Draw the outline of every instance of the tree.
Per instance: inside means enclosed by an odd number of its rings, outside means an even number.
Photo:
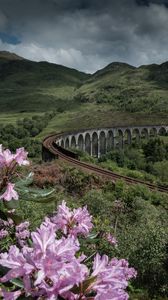
[[[152,139],[148,141],[147,144],[145,144],[142,146],[144,154],[148,162],[149,161],[155,162],[164,160],[166,157],[166,147],[163,141],[159,139]]]
[[[156,172],[156,174],[160,179],[161,181],[165,182],[167,181],[168,183],[168,161],[164,160],[161,162],[156,162],[153,167],[154,168],[154,172]]]

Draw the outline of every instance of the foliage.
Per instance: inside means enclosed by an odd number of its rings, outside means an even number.
[[[73,194],[78,193],[76,194],[83,195],[87,189],[88,191],[94,183],[96,184],[99,180],[95,175],[82,172],[74,167],[65,167],[63,171],[64,173],[64,175],[62,179],[62,183],[66,188],[68,192]]]
[[[144,144],[143,147],[143,151],[145,156],[147,160],[147,161],[154,162],[161,161],[165,159],[168,159],[168,148],[167,144],[163,144],[165,143],[160,139],[159,138],[157,139],[150,139],[147,144]]]
[[[150,113],[167,111],[166,96],[167,98],[167,88],[165,84],[167,76],[167,67],[162,67],[165,65],[156,66],[152,68],[151,66],[142,66],[138,68],[133,67],[127,64],[119,63],[112,63],[103,69],[98,71],[89,78],[76,92],[75,98],[81,103],[90,102],[95,102],[99,105],[101,103],[110,103],[114,110],[126,111],[131,113],[134,112],[146,112]],[[163,72],[163,75],[160,79],[159,72]]]
[[[7,149],[8,147],[13,151],[14,151],[19,147],[21,147],[24,143],[24,147],[29,151],[29,156],[35,158],[33,157],[38,157],[41,152],[41,143],[33,138],[38,135],[47,125],[50,120],[54,117],[55,113],[54,112],[52,113],[46,113],[42,116],[35,115],[30,118],[26,117],[22,119],[23,120],[19,119],[17,121],[17,125],[15,126],[11,124],[3,125],[0,128],[0,143],[4,145]]]
[[[89,209],[94,215],[96,217],[95,224],[97,231],[110,230],[116,235],[119,247],[113,250],[113,251],[109,249],[104,240],[100,236],[95,248],[102,254],[105,250],[111,255],[119,255],[121,258],[126,256],[132,263],[132,265],[138,269],[138,276],[135,285],[138,288],[143,288],[147,290],[152,300],[155,296],[161,295],[166,296],[168,291],[167,288],[167,250],[168,234],[167,211],[164,204],[168,199],[166,195],[164,196],[150,192],[142,186],[138,186],[128,187],[120,181],[114,186],[105,186],[104,193],[102,190],[96,191],[92,190],[85,195],[81,203],[87,203]]]
[[[155,294],[162,295],[167,295],[168,291],[167,280],[167,258],[168,260],[166,249],[167,245],[168,233],[163,227],[158,220],[158,222],[145,219],[143,224],[142,220],[138,226],[132,228],[129,226],[125,228],[119,238],[120,250],[120,254],[121,256],[125,255],[131,262],[133,266],[137,265],[136,266],[138,273],[136,284],[142,286],[147,289],[153,300]]]
[[[0,192],[2,193],[0,196],[0,213],[4,220],[8,220],[8,215],[12,214],[12,218],[17,225],[22,219],[22,216],[14,212],[19,205],[18,201],[19,196],[26,201],[42,202],[45,203],[53,200],[53,193],[56,191],[53,189],[46,189],[40,190],[36,188],[31,187],[33,180],[33,173],[31,173],[23,179],[18,171],[18,167],[24,166],[28,166],[29,162],[27,159],[27,152],[22,148],[17,149],[16,153],[12,153],[9,149],[4,150],[0,144]],[[3,235],[3,228],[2,233]]]
[[[110,170],[129,177],[140,179],[145,181],[157,183],[160,185],[168,185],[168,171],[167,167],[168,155],[168,145],[165,141],[160,138],[153,138],[146,141],[143,141],[140,145],[136,146],[134,145],[126,147],[123,149],[115,149],[101,156],[98,160],[98,162],[101,166]],[[94,163],[97,163],[96,159]]]
[[[156,162],[153,167],[154,172],[159,178],[162,183],[163,185],[163,183],[168,181],[168,160],[164,160],[160,162]]]
[[[55,167],[57,162],[47,165],[35,166],[35,181],[31,176],[26,179],[27,185],[23,179],[19,184],[26,189],[30,189],[31,194],[34,190],[34,186],[29,186],[30,183],[43,187],[45,193],[45,187],[54,187],[58,192],[48,204],[46,199],[40,203],[36,197],[36,201],[29,201],[21,200],[17,210],[22,217],[30,221],[30,228],[35,230],[36,226],[39,226],[48,213],[51,217],[56,205],[66,197],[69,205],[74,208],[87,204],[89,210],[93,215],[94,230],[91,239],[85,241],[80,239],[81,248],[89,258],[93,256],[95,252],[99,252],[100,254],[107,253],[110,258],[116,256],[121,258],[126,257],[138,271],[138,276],[133,286],[129,288],[132,294],[132,299],[161,299],[158,297],[166,297],[167,293],[167,285],[166,281],[167,275],[167,248],[168,234],[167,230],[168,226],[167,219],[168,200],[167,195],[150,191],[142,185],[127,186],[123,181],[111,182],[98,180],[98,178],[73,168],[63,167],[64,172],[62,174],[62,167]],[[110,233],[116,237],[118,241],[118,246],[111,247],[107,241],[105,233]],[[8,248],[14,240],[6,239],[2,245],[4,250]],[[141,152],[137,155],[142,155],[141,149],[133,149]],[[91,259],[87,263],[91,268]],[[141,289],[147,290],[143,292],[139,295]],[[45,182],[45,176],[49,178]],[[126,162],[128,158],[123,158]],[[71,186],[71,177],[73,189]]]
[[[89,77],[87,74],[62,66],[45,62],[38,62],[40,63],[22,59],[17,60],[15,59],[9,59],[8,55],[2,57],[0,52],[0,71],[1,75],[0,86],[1,93],[0,94],[0,102],[1,112],[10,112],[8,111],[16,112],[37,111],[44,112],[53,109],[53,105],[56,109],[62,107],[66,108],[71,106],[71,100],[74,89],[80,85],[84,79]]]
[[[41,226],[31,233],[29,230],[29,222],[16,219],[15,209],[11,206],[13,199],[18,201],[18,194],[26,200],[31,200],[40,202],[40,198],[44,198],[44,203],[48,202],[48,198],[54,191],[42,191],[28,187],[32,182],[33,178],[31,173],[27,178],[16,180],[15,184],[10,182],[16,177],[16,167],[29,164],[24,148],[17,149],[15,154],[0,147],[0,165],[1,171],[0,192],[5,191],[0,197],[2,208],[0,222],[0,242],[1,246],[0,261],[0,296],[4,299],[16,299],[22,297],[35,299],[41,297],[45,299],[93,299],[97,300],[101,298],[112,299],[124,299],[128,297],[126,290],[130,279],[136,277],[136,272],[134,268],[130,268],[127,261],[123,259],[119,260],[115,258],[109,259],[107,255],[101,255],[94,252],[90,257],[86,257],[83,253],[84,247],[80,246],[78,239],[84,237],[88,243],[98,235],[89,235],[93,227],[92,218],[86,207],[70,210],[67,206],[65,201],[58,207],[58,211],[49,218],[46,217]],[[117,241],[110,233],[105,233],[104,237],[109,244],[115,245]],[[92,265],[90,269],[90,260],[94,254],[94,259]]]

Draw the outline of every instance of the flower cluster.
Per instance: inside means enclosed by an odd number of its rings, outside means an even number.
[[[11,178],[11,177],[14,173],[15,169],[17,165],[21,166],[23,165],[27,165],[30,163],[27,159],[27,155],[28,153],[22,148],[17,149],[15,154],[11,153],[10,149],[3,150],[2,145],[0,145],[0,168],[2,175],[2,179],[0,182],[0,191],[5,190],[3,194],[0,197],[0,199],[2,199],[6,201],[9,201],[13,199],[18,201],[18,193],[14,190],[15,185],[10,182]]]
[[[128,263],[127,261],[123,259],[119,260],[115,258],[110,261],[109,260],[108,256],[104,255],[101,258],[99,254],[97,254],[94,260],[93,267],[93,271],[92,276],[96,278],[92,286],[93,289],[96,290],[97,294],[96,295],[95,300],[102,300],[104,299],[109,300],[114,299],[119,300],[123,300],[128,299],[128,296],[125,290],[128,284],[128,280],[134,277],[136,277],[136,272],[133,268],[129,268]]]
[[[5,300],[15,300],[21,297],[34,299],[55,300],[127,300],[128,296],[126,289],[130,279],[136,277],[136,272],[133,268],[129,268],[127,260],[121,259],[119,260],[115,258],[109,260],[108,256],[96,254],[91,268],[90,260],[82,252],[78,238],[80,236],[87,238],[93,226],[92,219],[86,207],[70,210],[67,206],[65,200],[58,207],[57,212],[50,218],[46,217],[44,221],[36,231],[30,233],[29,228],[29,222],[24,222],[16,225],[12,219],[0,220],[0,240],[11,235],[15,245],[10,246],[8,251],[0,253],[0,266],[4,267],[2,271],[4,275],[0,279],[0,297]],[[3,191],[0,198],[6,201],[19,198],[15,189],[15,185],[10,181],[17,165],[28,165],[27,154],[23,148],[18,149],[14,155],[10,150],[3,150],[0,144],[0,170],[2,177],[0,184],[0,192]],[[110,244],[116,245],[117,241],[109,232],[103,236]],[[13,279],[18,279],[19,284],[15,286]],[[13,210],[10,210],[7,216],[12,216]],[[7,282],[7,290],[4,288]],[[87,263],[89,261],[89,268]]]
[[[57,300],[55,299],[74,300],[111,300],[124,300],[128,299],[126,288],[128,284],[128,280],[136,276],[136,272],[133,268],[129,268],[127,261],[123,259],[119,260],[114,257],[111,261],[105,254],[101,257],[98,253],[94,259],[93,265],[91,271],[85,263],[85,256],[80,254],[80,245],[76,235],[80,234],[87,235],[92,228],[91,217],[86,208],[82,208],[70,211],[65,201],[58,208],[58,213],[52,219],[46,218],[45,220],[37,230],[31,233],[31,241],[30,246],[24,244],[17,247],[15,245],[11,246],[8,252],[0,254],[0,265],[9,269],[9,270],[0,280],[2,284],[18,277],[23,283],[23,288],[12,291],[1,290],[1,295],[5,300],[16,299],[21,295],[25,297],[31,296],[36,299]],[[17,227],[18,238],[28,238],[27,229],[29,224],[25,222]],[[60,228],[64,236],[60,237]]]
[[[14,224],[12,219],[10,218],[6,219],[8,220],[4,220],[0,219],[0,240],[8,236],[10,231],[11,231],[12,226],[13,228],[13,224]]]
[[[18,194],[14,189],[15,184],[13,184],[9,182],[10,183],[7,183],[6,191],[0,196],[0,199],[3,199],[7,201],[11,201],[12,199],[17,200],[18,200],[19,197]]]
[[[10,218],[9,217],[6,221],[1,219],[0,220],[0,240],[8,236],[12,236],[15,239],[16,243],[22,247],[27,244],[27,240],[30,236],[29,226],[29,222],[23,222],[18,225],[15,226],[15,225],[12,219]]]
[[[28,154],[24,149],[23,147],[18,149],[17,149],[15,154],[12,154],[10,150],[9,149],[3,150],[2,145],[0,145],[0,166],[1,168],[5,166],[7,167],[11,167],[11,166],[15,161],[19,166],[24,165],[28,165],[29,163],[27,159],[27,154]]]
[[[63,237],[57,241],[53,227],[53,226],[46,227],[43,223],[39,229],[31,234],[32,242],[32,248],[24,247],[20,250],[15,246],[11,246],[8,253],[2,253],[0,256],[0,264],[11,269],[5,276],[0,279],[0,282],[6,282],[12,280],[10,279],[21,277],[24,283],[25,294],[29,294],[34,297],[42,296],[48,299],[57,299],[57,295],[62,295],[76,285],[82,283],[87,275],[88,270],[86,266],[80,262],[80,259],[76,258],[75,254],[79,249],[79,242],[72,237],[65,238]]]
[[[87,209],[87,207],[70,210],[67,206],[65,201],[63,201],[61,205],[59,205],[57,214],[53,217],[52,216],[51,221],[56,225],[56,229],[62,231],[66,236],[69,235],[76,237],[80,234],[86,237],[92,228],[93,226],[92,221],[91,223],[92,218],[89,213]]]
[[[105,233],[107,234],[104,234],[104,237],[111,245],[116,246],[117,246],[117,239],[109,233]]]
[[[20,246],[24,246],[26,242],[26,240],[30,237],[29,224],[30,226],[29,222],[25,221],[27,222],[23,222],[16,226],[15,230],[16,230],[15,234],[17,241],[20,245]]]

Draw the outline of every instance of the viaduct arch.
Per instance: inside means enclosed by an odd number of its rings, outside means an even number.
[[[86,152],[90,155],[95,157],[99,157],[109,151],[116,148],[123,148],[127,145],[131,145],[133,142],[138,144],[141,140],[151,138],[149,137],[154,137],[168,134],[168,125],[157,125],[155,126],[136,126],[120,127],[104,128],[94,129],[82,130],[78,132],[71,132],[63,133],[56,141],[57,144],[62,147],[67,149],[70,148],[76,148]]]

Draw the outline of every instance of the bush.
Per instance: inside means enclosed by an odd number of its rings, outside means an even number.
[[[83,172],[77,169],[72,167],[73,168],[66,168],[62,171],[64,171],[64,175],[62,179],[62,183],[65,187],[68,192],[72,194],[78,194],[83,195],[94,183],[98,179],[93,175],[91,175]]]
[[[164,143],[161,139],[157,138],[158,139],[150,139],[147,143],[143,145],[143,151],[145,156],[147,160],[147,161],[158,162],[156,161],[161,161],[165,159],[166,159],[167,154],[166,147]]]
[[[153,167],[154,173],[159,177],[162,182],[167,182],[168,184],[168,161],[166,160],[161,161],[163,162],[156,162]]]
[[[137,267],[138,272],[138,276],[136,282],[137,286],[142,286],[147,289],[148,289],[150,296],[153,300],[154,295],[161,294],[165,296],[168,292],[167,277],[168,277],[167,262],[168,257],[167,250],[167,246],[166,242],[168,237],[166,230],[159,224],[149,221],[147,223],[145,219],[145,223],[141,223],[136,227],[132,228],[130,227],[126,228],[126,230],[122,232],[119,238],[120,252],[121,257],[124,255],[131,261],[132,265]]]

